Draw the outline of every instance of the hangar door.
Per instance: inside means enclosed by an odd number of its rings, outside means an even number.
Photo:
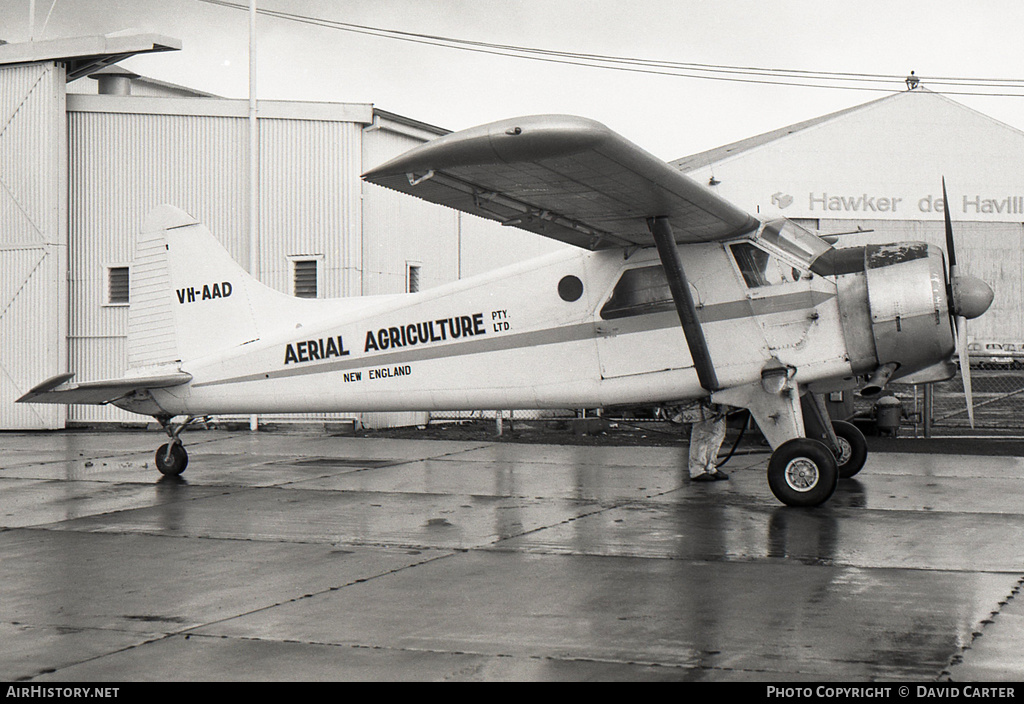
[[[67,285],[66,276],[67,236],[65,74],[63,66],[51,62],[0,68],[0,429],[43,429],[64,427],[64,407],[13,403],[16,399],[41,381],[61,372],[66,365]]]

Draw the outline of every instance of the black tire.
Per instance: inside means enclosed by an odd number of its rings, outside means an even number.
[[[853,424],[845,421],[837,420],[832,423],[834,431],[839,441],[842,451],[836,458],[838,473],[840,478],[845,479],[855,476],[863,467],[866,461],[868,452],[867,442],[862,432]]]
[[[157,468],[164,476],[178,476],[184,472],[188,464],[188,457],[187,453],[182,445],[176,443],[171,448],[169,458],[167,453],[168,445],[166,444],[162,445],[156,452],[155,461]]]
[[[807,507],[820,505],[829,499],[835,491],[839,476],[835,457],[829,448],[820,441],[804,438],[798,438],[785,442],[774,451],[768,465],[768,480],[771,491],[782,503],[790,506]]]

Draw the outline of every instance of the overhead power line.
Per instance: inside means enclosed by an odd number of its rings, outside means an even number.
[[[901,91],[906,75],[823,71],[669,61],[556,50],[487,42],[368,26],[270,9],[257,9],[258,13],[269,17],[336,30],[394,40],[485,54],[567,65],[648,74],[744,83],[883,92]],[[1004,97],[1024,97],[1024,79],[1005,79],[980,77],[918,76],[931,90],[949,95]],[[227,0],[198,0],[204,3],[248,12],[248,5]],[[949,85],[952,89],[936,88]]]

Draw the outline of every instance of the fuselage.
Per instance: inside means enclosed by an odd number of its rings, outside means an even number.
[[[191,414],[570,408],[684,401],[709,395],[701,388],[655,249],[647,248],[625,253],[619,249],[594,252],[573,249],[418,293],[391,297],[354,307],[338,301],[338,313],[312,322],[283,325],[269,335],[180,364],[194,378],[189,385],[151,391],[161,414]],[[942,287],[934,282],[935,271],[942,272],[940,251],[917,252],[912,261],[888,261],[917,277],[915,309],[872,310],[870,287],[882,278],[868,263],[833,276],[812,273],[808,263],[759,241],[746,240],[685,246],[682,251],[700,321],[722,388],[757,382],[766,364],[783,364],[798,384],[841,388],[885,362],[878,354],[905,354],[912,359],[896,360],[905,374],[949,356],[952,346]],[[899,348],[902,330],[915,330],[914,352]],[[887,278],[898,281],[899,270],[889,269]],[[153,414],[151,406],[128,409]],[[936,341],[921,340],[922,331]]]

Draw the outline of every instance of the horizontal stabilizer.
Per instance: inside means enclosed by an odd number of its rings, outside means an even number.
[[[150,376],[96,381],[77,384],[71,382],[74,373],[61,374],[41,383],[17,400],[18,403],[42,403],[104,405],[124,397],[133,392],[151,389],[172,387],[188,383],[193,378],[190,374],[181,372]]]

